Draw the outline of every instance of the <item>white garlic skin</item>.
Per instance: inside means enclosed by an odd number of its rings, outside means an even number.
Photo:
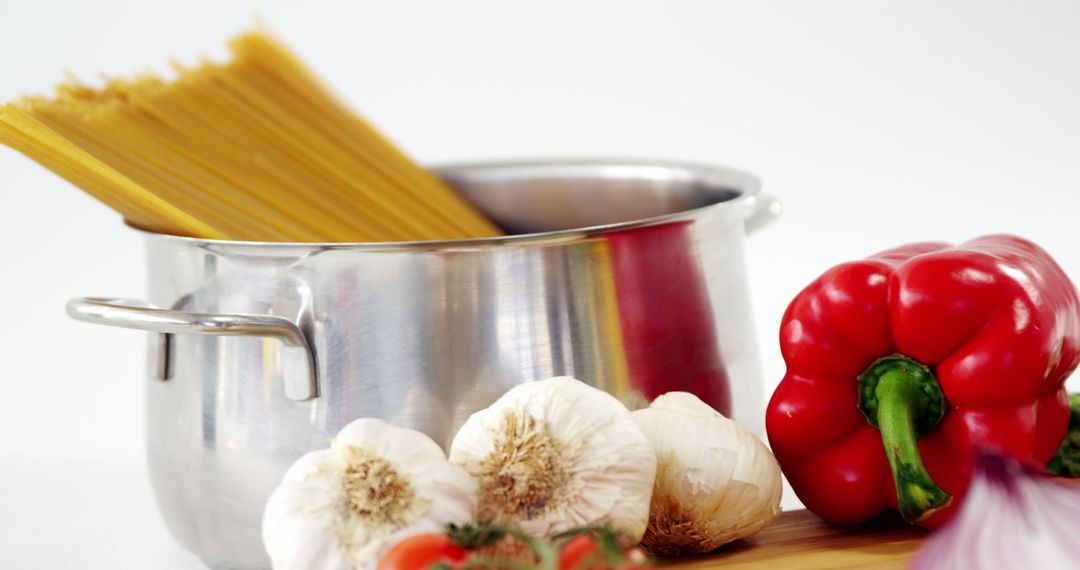
[[[769,524],[779,514],[782,488],[780,467],[771,452],[757,436],[717,412],[694,395],[683,392],[671,392],[656,399],[649,408],[632,412],[633,419],[651,441],[659,461],[648,527],[641,544],[652,553],[667,556],[708,552],[726,543],[754,534]]]
[[[264,512],[262,527],[263,540],[275,570],[348,570],[373,568],[388,548],[405,537],[422,532],[441,532],[447,523],[465,523],[472,519],[476,506],[476,483],[464,470],[449,463],[442,449],[426,435],[416,431],[397,427],[378,419],[366,418],[351,422],[336,435],[331,448],[308,453],[294,463],[269,499]],[[396,490],[400,501],[392,507],[366,513],[367,491],[378,492]],[[373,466],[385,468],[378,473],[390,474],[382,480],[403,486],[380,485],[352,487],[356,492],[350,498],[348,485]],[[388,513],[393,513],[393,520],[372,520]]]
[[[488,408],[472,415],[454,438],[449,454],[451,462],[462,466],[479,481],[479,517],[518,527],[532,536],[547,536],[584,525],[607,523],[637,541],[645,531],[656,468],[656,457],[648,440],[632,420],[626,407],[611,395],[570,377],[560,377],[524,383],[511,389]]]

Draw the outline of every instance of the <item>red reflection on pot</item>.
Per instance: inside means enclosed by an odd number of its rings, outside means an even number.
[[[712,309],[699,263],[693,253],[691,222],[675,222],[611,233],[605,237],[609,240],[624,344],[626,351],[631,385],[650,400],[668,391],[685,391],[693,393],[718,411],[730,417],[731,401],[729,381],[720,357]]]

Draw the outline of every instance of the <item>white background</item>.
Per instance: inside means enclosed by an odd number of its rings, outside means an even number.
[[[730,164],[756,172],[787,207],[782,219],[749,241],[750,275],[769,392],[784,372],[775,336],[788,300],[818,273],[837,262],[912,240],[961,240],[991,232],[1019,233],[1045,246],[1075,278],[1080,274],[1080,3],[1016,1],[656,1],[273,2],[0,1],[0,99],[45,91],[69,70],[84,78],[162,67],[172,56],[191,62],[200,54],[222,55],[225,38],[261,17],[351,102],[417,158],[426,162],[505,157],[601,156],[666,158]],[[78,295],[142,296],[144,276],[140,241],[107,209],[14,151],[0,147],[0,307],[6,324],[0,330],[0,568],[198,568],[196,562],[169,540],[156,516],[143,469],[141,416],[142,334],[75,323],[64,316],[64,301]]]

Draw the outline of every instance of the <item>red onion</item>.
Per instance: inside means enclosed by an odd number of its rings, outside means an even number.
[[[969,568],[1018,569],[1022,570],[1080,568],[1080,487],[1074,482],[1069,482],[1049,476],[1010,457],[993,452],[981,452],[979,465],[960,510],[953,519],[932,536],[913,561],[911,569],[918,570]]]

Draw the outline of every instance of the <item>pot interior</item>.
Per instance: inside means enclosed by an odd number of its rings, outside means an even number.
[[[752,175],[733,170],[691,165],[641,162],[540,162],[469,165],[433,169],[436,174],[480,209],[509,234],[518,234],[566,230],[634,221],[677,213],[732,200],[756,192],[759,183]]]

